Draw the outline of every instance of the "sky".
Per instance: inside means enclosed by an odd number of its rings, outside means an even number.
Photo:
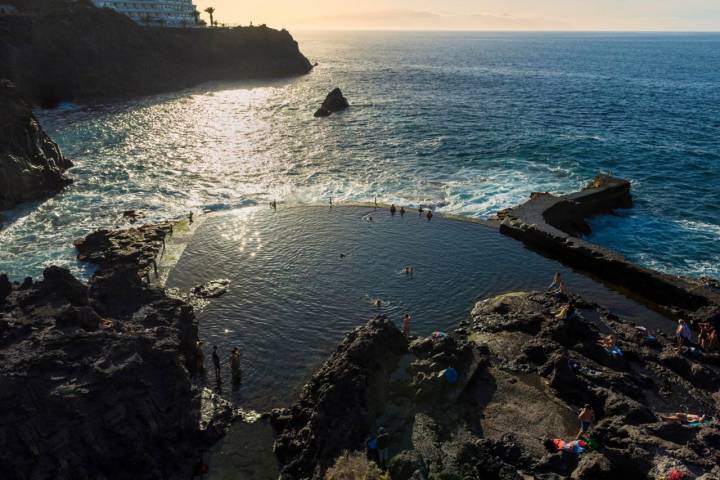
[[[215,18],[221,23],[246,25],[250,23],[295,29],[390,29],[433,30],[660,30],[683,31],[720,31],[720,0],[362,0],[355,2],[344,0],[194,0],[201,11],[210,5],[216,9]]]

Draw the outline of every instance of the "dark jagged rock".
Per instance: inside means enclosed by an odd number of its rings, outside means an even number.
[[[281,478],[286,479],[322,478],[323,473],[343,451],[363,449],[365,440],[372,429],[372,419],[382,407],[389,375],[407,349],[407,341],[395,325],[383,318],[377,318],[349,334],[335,352],[305,386],[298,402],[288,409],[280,409],[272,411],[271,422],[276,435],[274,450],[281,466]]]
[[[453,332],[414,339],[403,356],[400,342],[396,354],[402,356],[393,372],[394,360],[379,369],[371,362],[392,350],[386,341],[379,341],[372,323],[358,330],[345,342],[309,383],[299,402],[289,409],[275,411],[272,418],[278,437],[275,450],[283,467],[283,478],[320,478],[325,468],[344,450],[364,451],[364,438],[380,424],[390,433],[388,469],[393,480],[407,480],[418,470],[425,478],[584,480],[628,478],[666,478],[673,468],[687,472],[691,478],[711,479],[720,474],[720,430],[716,422],[694,427],[661,422],[657,414],[684,411],[717,416],[720,405],[720,355],[708,352],[692,359],[676,351],[671,343],[662,337],[651,344],[643,341],[648,333],[627,323],[601,307],[574,296],[522,292],[503,295],[477,303],[469,319]],[[598,415],[590,433],[596,448],[580,455],[556,450],[553,438],[574,439],[577,432],[577,410],[589,402]],[[615,358],[597,343],[602,334],[612,333],[624,356]],[[391,378],[378,389],[376,382],[367,382],[367,372],[376,370],[378,376]],[[367,408],[367,397],[381,390],[383,403],[375,408]],[[442,373],[449,366],[458,370],[459,380],[451,385]],[[577,308],[568,316],[557,315],[570,301]],[[359,362],[365,366],[360,369],[347,367]]]
[[[349,107],[349,103],[339,88],[336,88],[329,93],[319,109],[314,114],[315,117],[326,117],[332,114],[346,109]]]
[[[13,84],[7,80],[0,80],[0,145],[0,210],[12,208],[18,203],[40,199],[55,193],[71,182],[63,172],[73,164],[64,157],[58,146],[46,135],[32,112],[31,107],[20,98]]]
[[[716,423],[696,428],[659,422],[658,413],[684,411],[717,416],[720,403],[715,393],[720,385],[720,373],[715,362],[717,353],[708,353],[696,358],[687,358],[676,351],[673,345],[661,338],[654,347],[641,341],[646,334],[599,309],[604,327],[610,330],[623,354],[621,359],[613,357],[596,344],[602,335],[596,323],[582,317],[593,308],[580,309],[575,316],[565,320],[557,318],[557,312],[572,299],[577,305],[579,299],[538,293],[520,293],[501,296],[481,302],[473,310],[470,326],[477,341],[485,343],[491,351],[494,364],[513,370],[524,365],[523,371],[537,373],[546,381],[554,400],[576,409],[587,403],[593,406],[599,419],[591,434],[600,447],[591,454],[566,458],[550,456],[536,461],[534,472],[548,471],[574,479],[649,478],[666,478],[670,463],[694,475],[717,475],[720,451],[709,439],[718,431]],[[687,442],[697,442],[698,437],[704,439],[692,449],[686,448]],[[701,382],[692,372],[703,371]],[[653,469],[660,473],[657,477],[647,475]]]
[[[220,279],[218,280],[213,280],[197,286],[192,289],[192,294],[201,298],[217,298],[223,295],[227,292],[230,282],[228,279]]]
[[[115,232],[102,231],[77,242],[81,257],[98,263],[98,270],[87,286],[73,277],[65,268],[47,267],[41,281],[13,285],[0,275],[0,416],[0,462],[3,466],[3,478],[126,478],[149,479],[188,478],[200,450],[221,435],[233,413],[229,407],[215,408],[209,416],[201,411],[201,392],[189,381],[196,364],[197,323],[190,305],[169,297],[143,279],[152,274],[154,260],[172,226],[163,224]]]
[[[278,31],[265,26],[226,28],[155,28],[139,26],[127,17],[110,9],[97,8],[89,1],[59,0],[45,1],[31,0],[4,0],[16,3],[21,15],[0,17],[0,78],[9,78],[17,84],[23,97],[33,103],[51,106],[61,101],[130,96],[182,89],[208,81],[268,78],[306,74],[312,69],[310,63],[300,52],[297,43],[286,30]]]
[[[630,183],[621,179],[600,175],[582,191],[560,196],[544,193],[534,193],[529,201],[519,206],[499,212],[496,218],[501,221],[500,231],[575,267],[588,271],[607,281],[623,287],[658,305],[699,321],[720,320],[720,292],[712,282],[669,275],[633,264],[617,253],[579,238],[578,235],[589,233],[590,229],[585,220],[590,216],[632,206]]]

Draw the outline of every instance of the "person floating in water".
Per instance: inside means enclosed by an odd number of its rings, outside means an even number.
[[[406,212],[404,206],[401,206],[400,209],[400,215],[403,216]]]
[[[390,208],[390,211],[391,215],[395,215],[396,211],[396,208],[394,204],[392,204]]]
[[[240,383],[241,374],[240,369],[240,351],[237,346],[232,349],[230,357],[230,365],[233,383]]]
[[[405,266],[404,269],[405,274],[409,276],[413,275],[414,271],[413,267],[411,266]]]
[[[403,330],[403,335],[407,338],[409,337],[410,329],[410,323],[412,318],[410,314],[409,313],[405,313],[403,321],[403,325],[402,332]]]
[[[214,366],[215,376],[217,381],[219,382],[220,380],[220,360],[219,356],[217,352],[217,346],[213,346],[212,361]]]
[[[432,210],[428,209],[426,216],[427,216],[427,220],[430,221],[432,219],[433,215],[433,214]]]
[[[595,414],[594,410],[590,404],[585,404],[581,410],[578,416],[579,424],[580,428],[576,438],[578,439],[582,436],[587,433],[595,419]]]
[[[377,299],[374,301],[374,305],[379,308],[382,307],[382,301],[380,299]]]

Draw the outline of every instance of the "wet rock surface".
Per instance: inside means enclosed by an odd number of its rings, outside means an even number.
[[[64,157],[58,146],[47,136],[32,112],[31,107],[20,98],[14,85],[9,80],[0,80],[0,144],[0,210],[11,208],[20,203],[44,198],[55,193],[71,182],[63,172],[73,164]]]
[[[349,102],[344,96],[339,88],[336,88],[329,93],[319,109],[315,112],[314,117],[326,117],[346,109],[349,107]]]
[[[191,375],[196,366],[197,323],[190,305],[169,297],[146,281],[172,223],[118,231],[101,231],[77,242],[80,258],[97,263],[98,270],[87,285],[73,277],[65,268],[47,267],[41,280],[13,284],[0,275],[0,433],[2,478],[188,478],[201,448],[220,436],[234,415],[231,408],[219,404],[209,413],[201,409],[202,392],[191,384]]]
[[[221,279],[217,280],[213,280],[197,286],[192,289],[191,293],[197,297],[202,298],[217,298],[225,294],[227,291],[231,282],[227,279]]]
[[[373,426],[372,421],[384,404],[388,377],[407,348],[407,341],[394,324],[384,318],[376,318],[348,335],[335,352],[305,386],[298,401],[289,408],[274,410],[271,415],[271,422],[276,435],[274,450],[281,467],[281,479],[322,478],[323,473],[343,451],[361,448]]]
[[[691,279],[662,273],[630,263],[622,255],[584,240],[580,236],[591,232],[586,219],[593,215],[608,213],[617,208],[627,208],[632,206],[630,183],[625,180],[600,174],[581,191],[559,196],[547,193],[534,193],[529,201],[519,206],[501,211],[495,218],[501,222],[500,231],[567,264],[592,273],[604,280],[622,287],[666,309],[676,315],[682,314],[696,323],[703,321],[716,321],[720,319],[720,291],[716,282],[706,279]]]

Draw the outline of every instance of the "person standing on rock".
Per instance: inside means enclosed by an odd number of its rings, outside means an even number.
[[[204,371],[204,353],[202,348],[203,342],[199,340],[196,343],[196,370],[198,377],[201,377]]]
[[[212,359],[214,367],[216,380],[220,381],[220,360],[219,356],[217,352],[217,346],[214,345],[213,348]]]
[[[378,461],[379,464],[383,469],[386,468],[388,460],[388,450],[389,436],[384,427],[379,427],[378,432],[377,439]]]
[[[594,410],[590,404],[586,404],[581,410],[578,416],[580,428],[576,438],[578,439],[582,437],[590,428],[595,419],[595,414]]]
[[[687,323],[682,319],[678,319],[678,325],[676,331],[677,342],[678,348],[681,348],[684,344],[692,342],[692,332],[690,328]]]

